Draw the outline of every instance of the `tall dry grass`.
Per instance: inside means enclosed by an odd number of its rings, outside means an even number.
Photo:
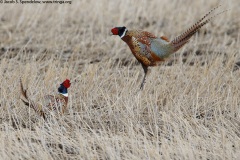
[[[188,0],[173,1],[163,0],[139,1],[135,0],[125,1],[117,0],[113,1],[103,0],[81,0],[68,4],[62,5],[0,4],[0,11],[0,96],[0,159],[148,159],[240,159],[240,92],[239,48],[239,30],[240,26],[239,15],[240,2],[236,0],[221,2],[214,0],[209,1],[205,0],[194,1]],[[130,29],[144,29],[159,36],[164,35],[171,39],[181,33],[219,3],[223,3],[222,11],[231,7],[231,10],[219,16],[192,38],[191,42],[175,54],[161,66],[152,68],[143,91],[139,90],[143,72],[128,48],[118,37],[110,36],[109,32],[112,27],[125,25]],[[44,94],[56,93],[57,86],[66,78],[70,78],[73,82],[69,92],[70,96],[68,112],[62,117],[54,118],[47,123],[42,120],[30,109],[21,103],[19,89],[19,80],[22,76],[24,86],[28,89],[29,97],[38,102]]]

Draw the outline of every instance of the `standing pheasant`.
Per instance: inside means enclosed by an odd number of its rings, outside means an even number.
[[[27,95],[26,90],[23,89],[23,87],[21,79],[20,80],[20,88],[22,96],[26,99],[25,100],[21,99],[25,105],[29,106],[34,109],[37,114],[45,119],[47,118],[46,116],[52,111],[59,114],[63,114],[65,111],[67,107],[68,101],[68,89],[70,86],[71,85],[70,80],[66,79],[60,86],[58,89],[58,94],[54,95],[47,95],[42,99],[42,103],[36,103],[29,99],[29,98]]]
[[[116,27],[111,30],[112,34],[115,35],[119,35],[122,40],[127,43],[132,53],[135,57],[141,64],[143,68],[144,72],[144,76],[141,85],[140,89],[143,89],[147,74],[149,65],[150,66],[155,66],[160,63],[159,62],[163,61],[172,54],[177,51],[183,46],[187,43],[188,43],[190,38],[203,26],[213,19],[216,16],[224,12],[226,11],[224,11],[219,13],[207,19],[204,19],[208,16],[216,9],[220,6],[220,5],[209,11],[203,18],[202,18],[193,25],[187,30],[180,35],[175,38],[171,41],[169,41],[167,37],[163,36],[159,38],[151,33],[145,31],[139,30],[128,30],[125,26],[121,27]]]

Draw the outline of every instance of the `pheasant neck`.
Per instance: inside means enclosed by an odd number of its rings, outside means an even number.
[[[128,44],[129,45],[131,40],[131,36],[125,34],[124,38],[123,36],[122,39],[122,40]]]
[[[59,93],[65,97],[68,97],[68,93]]]
[[[64,93],[60,93],[60,95],[62,95],[66,103],[68,102],[68,93],[62,94]]]
[[[126,34],[128,30],[126,28],[124,31],[120,36],[121,38],[125,37]]]
[[[64,99],[67,105],[68,101],[68,97],[64,97]]]

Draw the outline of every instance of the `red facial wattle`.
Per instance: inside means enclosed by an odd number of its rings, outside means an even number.
[[[63,82],[63,86],[67,88],[69,88],[71,84],[69,79],[67,79]]]
[[[113,28],[111,31],[113,35],[118,35],[118,29],[117,28]]]

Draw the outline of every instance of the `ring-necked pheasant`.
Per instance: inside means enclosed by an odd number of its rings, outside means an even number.
[[[23,87],[21,79],[20,80],[20,89],[22,96],[26,99],[21,99],[25,105],[29,106],[34,109],[34,110],[38,115],[42,117],[46,120],[48,114],[52,111],[59,114],[63,114],[65,111],[67,107],[68,101],[68,89],[70,86],[71,85],[70,80],[66,79],[63,83],[61,83],[59,88],[58,89],[58,94],[56,95],[47,95],[43,97],[42,102],[43,103],[36,103],[29,99],[29,98],[27,95],[26,90],[23,89]]]
[[[170,41],[164,36],[160,37],[160,38],[146,31],[138,30],[128,30],[125,26],[121,27],[116,27],[111,30],[111,31],[113,35],[119,35],[122,40],[127,43],[131,51],[136,58],[141,64],[143,68],[144,72],[144,76],[141,85],[140,89],[143,89],[147,74],[149,65],[150,66],[156,66],[159,62],[163,61],[172,54],[177,51],[183,46],[187,43],[188,43],[190,38],[203,26],[213,19],[213,18],[222,13],[226,11],[223,11],[207,19],[205,18],[208,16],[216,9],[221,6],[220,5],[211,10],[207,14],[188,29],[184,32],[175,38],[171,41]]]

